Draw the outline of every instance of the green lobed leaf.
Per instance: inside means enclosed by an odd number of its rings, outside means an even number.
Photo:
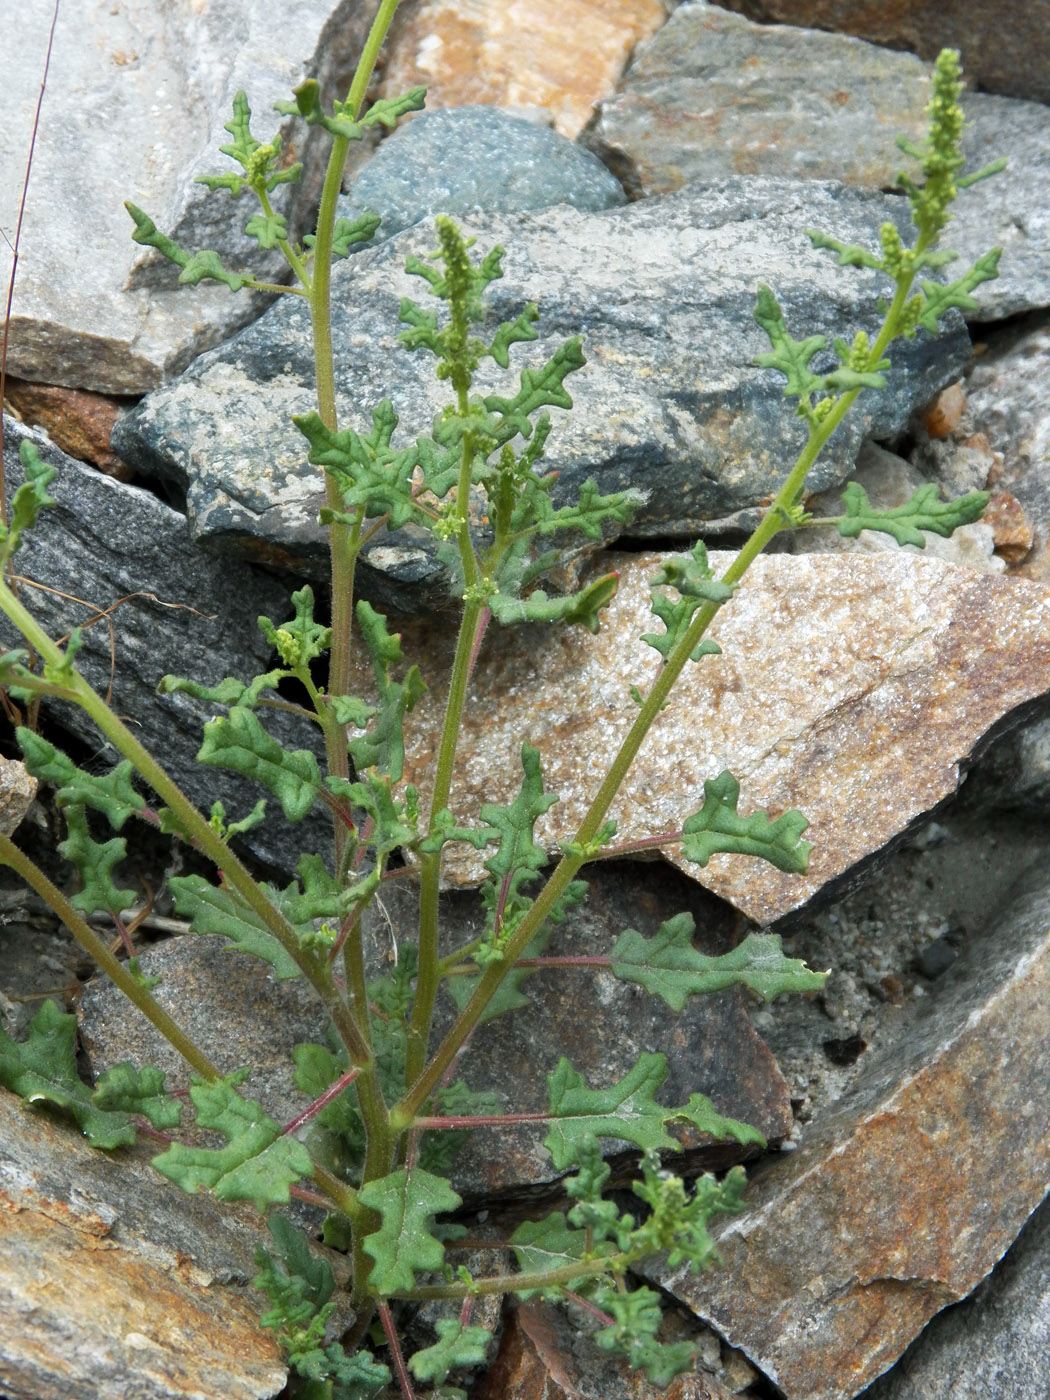
[[[132,905],[136,894],[133,889],[116,887],[111,878],[111,870],[127,856],[125,838],[116,837],[105,843],[97,843],[90,835],[85,811],[82,805],[70,805],[64,810],[68,836],[56,849],[76,867],[82,879],[82,890],[70,899],[72,906],[87,915],[102,911],[117,915]]]
[[[577,529],[592,541],[603,538],[603,525],[609,521],[624,525],[630,522],[636,512],[648,500],[648,492],[632,488],[602,496],[593,478],[588,478],[581,487],[577,504],[556,509],[550,508],[544,512],[537,526],[541,533],[548,534],[556,530]]]
[[[413,111],[423,110],[427,89],[423,86],[416,86],[393,98],[386,98],[374,100],[361,120],[363,126],[381,124],[389,128],[393,127],[401,116]]]
[[[720,1181],[710,1174],[701,1175],[688,1190],[680,1178],[662,1169],[655,1155],[642,1159],[642,1180],[632,1183],[632,1190],[649,1206],[649,1213],[632,1233],[631,1250],[643,1254],[666,1253],[672,1268],[685,1261],[694,1273],[715,1259],[715,1245],[706,1227],[716,1214],[737,1214],[744,1208],[743,1196],[747,1183],[746,1171],[737,1165]]]
[[[413,1289],[416,1273],[440,1270],[444,1257],[444,1246],[432,1232],[436,1214],[453,1210],[463,1202],[446,1181],[417,1167],[412,1169],[401,1168],[360,1188],[358,1199],[362,1205],[379,1213],[382,1222],[379,1230],[366,1237],[362,1248],[375,1261],[368,1280],[372,1289],[379,1297]]]
[[[706,548],[702,541],[697,541],[689,555],[677,556],[665,561],[650,580],[651,609],[665,626],[664,634],[643,634],[641,639],[658,651],[666,662],[674,648],[688,630],[696,611],[707,602],[720,606],[733,596],[735,585],[728,585],[715,578],[709,565]],[[720,654],[718,644],[703,639],[692,651],[690,659],[697,662],[703,655]],[[664,591],[664,587],[672,587],[679,595],[675,601]]]
[[[361,436],[351,428],[335,431],[329,430],[316,412],[293,416],[293,421],[310,443],[309,460],[329,472],[338,486],[346,510],[360,509],[369,518],[388,516],[388,529],[399,529],[419,513],[413,491],[412,473],[419,462],[419,448],[415,445],[402,449],[391,449],[390,440],[399,420],[389,400],[383,399],[372,411],[372,432]]]
[[[277,627],[268,617],[260,616],[257,620],[258,628],[277,652],[283,664],[292,670],[303,669],[327,652],[331,645],[331,628],[314,621],[314,594],[312,588],[308,585],[292,593],[291,598],[296,616]]]
[[[755,364],[761,367],[776,369],[783,373],[787,380],[783,391],[785,395],[803,398],[822,388],[822,377],[814,374],[808,367],[814,355],[826,347],[826,337],[820,334],[811,336],[802,341],[796,341],[788,333],[781,308],[771,288],[764,283],[759,286],[754,317],[766,333],[773,348],[772,352],[755,356]]]
[[[202,280],[213,280],[221,282],[228,286],[231,291],[238,291],[251,281],[250,277],[232,272],[225,268],[216,252],[209,250],[203,250],[192,255],[184,265],[178,280],[180,284],[197,286]]]
[[[321,126],[334,136],[349,140],[359,140],[363,135],[363,125],[353,119],[353,114],[347,105],[338,101],[334,102],[331,116],[325,112],[320,99],[320,85],[316,79],[308,78],[293,88],[294,102],[280,101],[274,104],[275,109],[283,115],[300,116],[310,124]]]
[[[214,251],[204,251],[191,255],[157,229],[153,221],[140,209],[129,202],[125,202],[125,206],[133,220],[135,227],[132,237],[134,242],[153,247],[181,268],[179,279],[180,284],[196,285],[202,280],[210,279],[225,283],[233,291],[237,291],[252,279],[227,271]]]
[[[710,956],[697,952],[692,943],[694,924],[692,916],[684,912],[661,924],[654,938],[648,939],[634,929],[624,930],[610,952],[610,969],[619,979],[641,985],[651,994],[661,997],[672,1010],[681,1012],[689,996],[710,994],[734,985],[745,985],[766,1002],[784,993],[806,993],[821,990],[827,975],[811,972],[803,961],[783,956],[780,935],[749,933],[739,945],[724,955]]]
[[[280,1126],[265,1114],[259,1102],[244,1099],[236,1088],[248,1071],[244,1070],[212,1082],[196,1080],[189,1089],[199,1127],[220,1131],[229,1141],[226,1147],[215,1149],[175,1144],[152,1161],[155,1168],[192,1195],[203,1186],[221,1200],[251,1200],[261,1213],[274,1204],[288,1204],[291,1184],[311,1174],[314,1165],[306,1148],[293,1137],[282,1135]]]
[[[771,822],[762,810],[744,818],[736,812],[740,791],[739,783],[727,769],[717,778],[704,781],[705,801],[701,810],[688,818],[683,827],[682,851],[686,858],[702,866],[717,852],[745,854],[764,859],[786,873],[805,873],[812,843],[799,839],[809,822],[798,810],[789,810]]]
[[[316,800],[320,784],[320,775],[315,755],[307,750],[287,751],[268,734],[252,710],[236,705],[226,717],[216,717],[204,725],[204,741],[197,757],[199,763],[231,770],[263,784],[276,795],[288,820],[299,821],[307,815]]]
[[[922,281],[923,304],[918,323],[933,335],[939,331],[939,320],[945,316],[950,309],[955,308],[966,314],[980,311],[979,303],[970,294],[979,284],[998,277],[998,262],[1002,252],[1001,248],[994,248],[979,258],[963,276],[947,284],[926,281]]]
[[[642,1370],[653,1386],[665,1388],[675,1376],[689,1370],[695,1360],[696,1348],[693,1342],[661,1343],[656,1337],[664,1319],[660,1295],[653,1290],[644,1287],[623,1291],[604,1281],[595,1292],[594,1299],[598,1306],[613,1317],[614,1323],[594,1333],[594,1340],[601,1349],[624,1355],[632,1369]]]
[[[349,257],[351,248],[358,244],[368,242],[375,234],[381,222],[380,216],[367,211],[350,220],[340,216],[335,220],[333,231],[332,253],[334,257]],[[313,235],[304,235],[303,242],[306,247],[313,248],[317,238]]]
[[[763,1149],[766,1145],[764,1135],[751,1125],[720,1114],[710,1099],[698,1092],[690,1096],[688,1104],[677,1111],[676,1121],[687,1121],[698,1131],[716,1138],[734,1138],[744,1146],[755,1145]]]
[[[264,690],[275,690],[288,673],[283,669],[276,669],[258,676],[248,686],[233,677],[226,677],[215,686],[209,687],[186,678],[166,674],[157,686],[160,694],[185,693],[198,700],[227,706],[240,705],[252,709],[258,702]]]
[[[26,1041],[13,1041],[0,1026],[0,1083],[30,1103],[47,1102],[69,1112],[93,1146],[107,1150],[135,1143],[135,1129],[126,1112],[101,1108],[94,1100],[92,1090],[79,1079],[76,1066],[77,1017],[61,1012],[53,1001],[45,1000],[33,1018]]]
[[[288,232],[286,220],[282,215],[276,214],[267,215],[260,212],[250,217],[245,227],[246,235],[256,240],[262,249],[269,250],[277,247],[288,239]]]
[[[563,1212],[557,1211],[538,1221],[525,1221],[516,1228],[509,1238],[520,1271],[524,1273],[545,1272],[578,1262],[587,1250],[586,1230],[571,1228]],[[538,1295],[557,1302],[562,1296],[561,1286],[549,1289],[515,1290],[516,1296],[524,1300]]]
[[[36,445],[23,439],[18,446],[25,479],[15,492],[9,506],[8,524],[0,524],[0,562],[7,561],[20,547],[22,533],[35,525],[41,510],[54,506],[58,503],[47,493],[47,488],[56,476],[56,468],[41,461]]]
[[[430,1347],[415,1352],[409,1361],[409,1368],[418,1380],[439,1384],[456,1368],[478,1366],[485,1362],[493,1336],[487,1327],[465,1325],[461,1318],[437,1319],[434,1325],[439,1340]]]
[[[880,511],[871,506],[866,491],[858,482],[849,482],[843,490],[844,515],[836,520],[839,532],[843,537],[857,537],[864,528],[889,534],[901,545],[913,545],[923,548],[926,542],[921,531],[927,530],[947,538],[956,529],[980,519],[990,499],[989,492],[974,492],[952,501],[941,501],[938,486],[930,481],[920,486],[906,502],[895,508]]]
[[[663,1054],[642,1053],[635,1066],[614,1085],[602,1090],[591,1090],[566,1057],[561,1057],[557,1069],[548,1076],[550,1114],[556,1118],[543,1142],[557,1170],[562,1171],[575,1160],[575,1147],[587,1134],[630,1141],[645,1150],[652,1148],[675,1148],[678,1143],[666,1132],[665,1123],[676,1114],[656,1103],[654,1096],[667,1077],[666,1059]]]
[[[882,271],[883,264],[882,259],[874,255],[866,248],[856,245],[848,245],[818,230],[805,229],[806,235],[815,249],[825,249],[833,251],[838,255],[839,266],[854,266]]]
[[[374,767],[385,773],[392,782],[399,782],[403,774],[404,762],[403,724],[405,715],[410,712],[427,689],[416,665],[410,666],[401,682],[390,679],[390,667],[401,660],[400,635],[387,632],[385,616],[376,612],[367,601],[362,599],[357,603],[356,612],[361,633],[372,659],[379,701],[376,711],[365,735],[350,739],[348,746],[358,771]]]
[[[135,790],[131,782],[132,768],[130,761],[123,761],[104,776],[97,776],[80,769],[61,751],[28,728],[18,727],[15,732],[29,773],[40,780],[54,783],[58,788],[55,800],[60,807],[78,804],[101,811],[114,829],[119,831],[129,816],[139,815],[148,810],[145,801]]]
[[[178,1128],[181,1118],[180,1103],[165,1090],[165,1073],[153,1065],[139,1069],[128,1062],[120,1062],[101,1074],[96,1083],[92,1101],[100,1109],[128,1114],[143,1114],[157,1131]]]
[[[520,753],[524,775],[520,792],[512,804],[505,806],[489,803],[480,808],[479,817],[499,839],[498,851],[485,862],[486,868],[498,879],[507,878],[515,885],[521,878],[527,878],[543,867],[548,861],[547,851],[532,838],[536,820],[559,800],[557,794],[544,793],[539,750],[524,742]]]
[[[541,589],[537,589],[523,598],[510,597],[502,593],[494,593],[487,598],[488,606],[501,625],[509,625],[520,622],[534,622],[579,624],[595,635],[600,631],[600,612],[610,604],[617,590],[619,574],[611,573],[593,581],[574,594],[550,597]]]
[[[277,980],[286,980],[299,976],[300,971],[295,962],[257,915],[230,888],[213,886],[202,875],[171,876],[169,885],[175,900],[176,912],[190,919],[192,932],[203,935],[218,935],[227,940],[226,947],[254,955],[272,966]]]
[[[528,438],[534,429],[529,416],[541,407],[551,406],[572,409],[573,401],[564,387],[564,381],[568,374],[583,367],[586,361],[582,348],[582,337],[576,336],[567,341],[540,369],[525,368],[521,371],[519,391],[511,398],[495,395],[485,397],[483,401],[487,413],[499,415],[501,421],[496,436],[497,446],[517,435]]]

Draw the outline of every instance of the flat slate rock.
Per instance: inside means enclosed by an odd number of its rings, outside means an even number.
[[[645,1272],[741,1348],[789,1400],[850,1400],[894,1362],[935,1313],[968,1295],[997,1263],[1046,1194],[1050,1167],[1050,1100],[1046,1097],[1046,1001],[1050,988],[1050,891],[1042,865],[1031,884],[1021,889],[978,945],[937,983],[937,990],[916,1007],[910,1032],[865,1065],[855,1088],[803,1133],[798,1150],[755,1177],[745,1213],[714,1231],[724,1267],[695,1276],[648,1265]],[[1013,1394],[1013,1388],[957,1391],[957,1370],[944,1390],[890,1390],[893,1395]]]
[[[767,280],[775,289],[796,337],[822,331],[831,337],[877,326],[875,274],[838,267],[836,258],[813,250],[801,230],[813,225],[874,247],[881,222],[903,215],[901,201],[839,185],[754,177],[692,187],[677,194],[595,214],[563,207],[540,213],[478,216],[462,221],[483,250],[498,242],[506,248],[503,280],[489,285],[494,317],[514,319],[528,300],[539,304],[538,343],[514,347],[514,367],[539,364],[582,328],[589,364],[568,381],[575,411],[556,410],[544,467],[558,470],[557,500],[570,502],[590,476],[607,492],[634,485],[650,493],[631,529],[634,535],[682,536],[739,523],[782,482],[805,440],[804,428],[782,396],[782,375],[755,368],[753,358],[770,347],[753,317],[757,285]],[[307,313],[298,298],[288,298],[226,345],[201,357],[178,381],[150,395],[117,425],[112,444],[136,468],[181,487],[195,534],[316,574],[327,571],[327,539],[315,521],[323,498],[319,470],[305,464],[305,442],[289,419],[313,407],[313,376]],[[336,373],[342,425],[370,432],[372,406],[388,396],[404,423],[394,445],[426,431],[448,397],[428,354],[409,354],[396,345],[401,296],[428,302],[426,283],[403,272],[405,254],[427,255],[434,247],[434,231],[421,225],[337,268],[333,283]],[[939,338],[919,337],[896,348],[887,390],[864,396],[811,475],[815,491],[847,477],[864,436],[894,437],[914,410],[962,372],[970,342],[957,318]],[[361,586],[385,603],[414,608],[442,601],[448,591],[428,537],[406,531],[378,536],[366,554]],[[479,380],[478,392],[506,391],[508,376]]]
[[[964,1301],[938,1314],[893,1369],[866,1390],[864,1400],[940,1400],[949,1395],[955,1400],[985,1400],[1001,1396],[1016,1400],[1044,1400],[1047,1392],[1047,1359],[1050,1354],[1050,1202],[1043,1202],[990,1276]]]
[[[76,666],[101,695],[112,690],[113,709],[133,725],[133,732],[205,814],[216,799],[224,802],[228,821],[248,814],[263,793],[259,786],[234,774],[196,763],[204,724],[218,708],[182,694],[160,696],[155,691],[162,676],[174,673],[212,686],[228,675],[247,681],[273,665],[273,652],[256,624],[261,613],[279,625],[293,614],[287,589],[272,576],[192,540],[185,518],[149,491],[119,482],[64,455],[42,435],[4,418],[4,468],[9,499],[23,480],[18,443],[28,439],[58,472],[48,491],[58,505],[42,512],[36,526],[25,534],[15,562],[19,573],[39,587],[23,584],[22,597],[52,639],[64,638],[76,625],[85,628]],[[257,855],[279,870],[293,870],[301,850],[328,850],[331,840],[330,823],[318,812],[293,829],[271,795],[266,821],[241,839]],[[100,733],[79,707],[45,699],[44,709],[95,753],[102,765],[116,763],[120,755],[100,743]],[[317,742],[307,727],[275,714],[265,720],[274,735],[297,748]],[[0,619],[0,648],[21,646],[21,639],[6,619]]]
[[[703,0],[678,6],[664,27],[637,52],[616,93],[604,100],[583,139],[617,171],[634,198],[671,192],[692,181],[748,174],[823,180],[834,179],[873,190],[891,188],[903,159],[894,139],[900,134],[917,143],[923,139],[930,86],[927,67],[913,55],[881,48],[853,38],[787,25],[759,26]]]
[[[703,783],[728,767],[742,784],[740,811],[801,809],[811,822],[805,837],[814,843],[806,875],[788,874],[749,857],[718,854],[702,870],[668,849],[671,861],[759,924],[779,921],[863,870],[865,863],[956,789],[965,767],[985,738],[1050,692],[1050,588],[1021,579],[983,574],[906,553],[760,556],[710,631],[723,650],[686,669],[609,813],[618,820],[617,842],[674,832],[704,801]],[[552,852],[573,836],[610,759],[637,714],[630,683],[646,692],[661,661],[638,637],[659,627],[651,611],[648,581],[665,556],[611,554],[602,563],[619,572],[619,589],[594,639],[581,629],[489,629],[473,674],[450,804],[459,822],[472,825],[483,802],[511,803],[522,786],[521,743],[526,740],[540,749],[546,790],[562,798],[536,825],[537,838]],[[407,619],[401,629],[405,657],[421,656],[429,688],[406,724],[406,779],[429,791],[455,637],[452,629]],[[444,870],[449,883],[468,884],[484,879],[483,854],[460,842],[447,847]],[[710,565],[720,575],[734,556],[713,552]],[[370,685],[362,666],[357,686]]]

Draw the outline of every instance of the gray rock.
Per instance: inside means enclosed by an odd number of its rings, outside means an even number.
[[[37,141],[22,240],[7,370],[24,378],[114,393],[139,393],[179,371],[197,354],[259,314],[266,300],[232,293],[217,283],[177,288],[177,267],[134,242],[123,200],[133,201],[190,251],[212,248],[233,268],[249,268],[268,279],[285,269],[280,254],[264,253],[241,232],[255,197],[209,196],[195,176],[239,168],[217,150],[227,142],[234,93],[246,90],[257,138],[265,143],[280,129],[288,162],[304,161],[302,183],[277,187],[272,199],[296,239],[317,196],[328,146],[322,129],[277,116],[273,109],[305,75],[318,78],[326,95],[342,95],[379,0],[302,0],[279,7],[256,0],[207,0],[186,10],[135,0],[130,4],[70,6],[59,15]],[[0,227],[14,230],[47,44],[52,5],[33,0],[9,29],[0,124]],[[0,284],[7,286],[10,263],[9,239],[0,242]]]
[[[470,106],[421,113],[394,131],[357,175],[338,212],[349,219],[368,210],[383,215],[377,237],[388,237],[435,213],[461,214],[479,210],[507,212],[546,208],[564,202],[580,209],[597,210],[624,204],[626,197],[617,180],[592,153],[551,129],[491,106]]]
[[[201,547],[190,538],[184,517],[149,493],[83,466],[13,420],[5,419],[4,466],[9,499],[23,479],[17,444],[25,437],[36,443],[42,458],[59,468],[49,492],[59,505],[42,513],[36,527],[26,534],[15,562],[19,573],[42,587],[23,586],[23,598],[51,636],[58,639],[99,613],[105,614],[85,630],[77,667],[103,695],[111,685],[113,709],[133,724],[136,735],[205,813],[218,798],[224,802],[229,820],[247,814],[261,795],[269,796],[267,821],[242,838],[253,852],[282,871],[293,868],[302,849],[325,850],[332,836],[326,820],[317,815],[295,828],[285,822],[277,801],[254,784],[195,762],[203,723],[218,710],[186,695],[157,696],[156,687],[163,674],[187,676],[211,686],[229,674],[245,681],[272,666],[272,651],[256,625],[261,612],[278,624],[293,613],[285,587],[248,564]],[[101,736],[81,710],[65,703],[45,701],[45,709],[96,753]],[[276,715],[263,721],[280,740],[298,748],[316,742],[312,734]],[[10,623],[0,618],[0,645],[4,650],[21,643]],[[109,749],[109,762],[120,757]]]
[[[504,280],[489,287],[494,316],[513,319],[527,300],[540,305],[539,343],[514,349],[514,365],[539,365],[572,333],[583,329],[589,364],[569,381],[575,412],[557,411],[545,463],[560,472],[556,498],[570,500],[589,476],[606,492],[634,484],[651,494],[631,529],[635,535],[681,536],[740,523],[785,477],[806,438],[801,422],[782,398],[782,376],[753,367],[754,357],[770,347],[752,315],[757,284],[766,280],[776,289],[793,335],[876,330],[877,277],[839,268],[835,257],[812,250],[802,230],[812,225],[872,245],[881,222],[902,212],[900,201],[838,185],[754,178],[693,186],[678,194],[596,214],[563,207],[543,213],[477,216],[464,223],[483,249],[498,241],[507,249]],[[274,549],[314,574],[326,568],[327,544],[315,521],[321,498],[318,470],[305,465],[304,443],[289,417],[312,407],[312,365],[305,308],[289,298],[227,345],[202,357],[179,381],[149,396],[116,426],[114,448],[140,470],[177,482],[185,491],[194,531],[246,550]],[[424,226],[405,232],[335,272],[336,378],[342,424],[368,431],[372,405],[386,395],[403,419],[402,442],[428,427],[448,396],[432,374],[432,358],[396,347],[401,296],[427,301],[425,284],[403,272],[404,256],[430,252],[434,233]],[[864,396],[812,474],[813,489],[829,487],[847,477],[864,436],[892,437],[903,428],[912,409],[958,375],[970,347],[960,320],[935,340],[923,335],[896,348],[887,390]],[[395,598],[403,607],[441,596],[443,584],[426,542],[408,534],[378,536],[368,561],[396,585],[401,567],[418,574]],[[479,380],[480,391],[507,387],[504,376]]]
[[[982,1282],[968,1299],[939,1314],[902,1357],[896,1368],[865,1391],[864,1400],[940,1400],[949,1395],[955,1400],[988,1400],[992,1397],[1008,1397],[1012,1400],[1044,1400],[1047,1393],[1047,1361],[1050,1345],[1050,1203],[1045,1203],[1034,1215],[989,1278]]]
[[[1042,864],[986,936],[934,985],[891,1051],[871,1057],[853,1090],[802,1134],[798,1150],[763,1173],[752,1185],[746,1212],[715,1232],[724,1268],[695,1277],[658,1267],[647,1272],[748,1355],[789,1400],[849,1400],[894,1362],[935,1313],[964,1297],[990,1272],[1047,1194],[1050,1122],[1046,1095],[1045,1000],[1050,979],[1050,892]],[[932,1397],[958,1393],[950,1386],[942,1390],[904,1390],[901,1394]],[[1014,1394],[995,1386],[985,1394]]]
[[[1050,438],[1050,401],[1046,392],[1050,375],[1050,325],[1045,316],[1018,322],[989,337],[985,352],[974,364],[967,383],[968,405],[963,424],[985,436],[992,450],[1003,455],[1002,468],[995,481],[995,490],[1010,492],[1021,504],[1034,533],[1034,544],[1024,563],[1022,572],[1038,580],[1050,577]]]
[[[941,238],[944,246],[959,253],[960,261],[948,268],[948,275],[957,275],[991,246],[1003,247],[999,277],[976,288],[974,295],[980,307],[973,320],[992,321],[1050,305],[1050,111],[1044,104],[979,93],[968,93],[962,102],[967,122],[962,143],[968,169],[978,170],[1002,156],[1010,162],[1006,170],[963,191],[954,207],[954,217]]]
[[[638,50],[616,93],[602,102],[584,139],[619,174],[634,197],[671,192],[690,182],[747,174],[837,181],[876,190],[892,186],[903,159],[894,139],[899,134],[921,141],[929,92],[928,69],[918,58],[840,35],[786,25],[759,26],[703,0],[680,5],[653,38]]]

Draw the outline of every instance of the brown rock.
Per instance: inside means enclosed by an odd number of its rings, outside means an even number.
[[[920,414],[922,423],[931,438],[944,438],[950,435],[958,426],[966,406],[966,397],[961,383],[957,382],[944,389]]]
[[[110,433],[126,402],[104,394],[8,378],[6,382],[5,397],[28,425],[44,428],[57,446],[72,457],[96,466],[107,474],[126,481],[132,477],[131,469],[109,448]]]
[[[854,1090],[804,1133],[799,1148],[755,1180],[747,1212],[717,1232],[723,1268],[696,1277],[653,1271],[656,1278],[750,1357],[790,1400],[849,1400],[892,1364],[935,1312],[967,1295],[998,1261],[1046,1193],[1050,1170],[1050,1100],[1047,1096],[1046,1006],[1050,988],[1050,890],[1044,878],[1020,893],[999,926],[937,984],[936,996],[915,1007],[910,1032],[867,1065]]]
[[[667,17],[662,0],[531,0],[526,6],[511,0],[489,0],[481,6],[468,0],[424,0],[398,17],[389,41],[390,55],[380,93],[389,97],[418,84],[427,86],[427,108],[482,104],[513,107],[536,106],[549,110],[556,130],[574,139],[589,119],[594,104],[613,87],[637,43],[657,30]]]
[[[585,137],[635,197],[673,192],[691,181],[753,175],[841,181],[873,190],[892,188],[903,159],[894,139],[899,133],[920,142],[925,132],[930,79],[920,60],[848,38],[785,25],[758,26],[713,5],[697,1],[678,7],[662,30],[639,53],[613,96],[602,102],[595,122]]]
[[[542,1302],[528,1302],[514,1308],[506,1322],[497,1359],[472,1393],[474,1400],[729,1400],[730,1393],[713,1377],[698,1371],[676,1377],[666,1389],[659,1389],[618,1360],[600,1351],[584,1327],[574,1326],[562,1311]]]
[[[742,783],[740,811],[804,809],[813,846],[807,875],[790,875],[744,856],[718,855],[702,870],[668,852],[674,863],[760,924],[779,920],[880,849],[955,789],[963,766],[980,740],[1012,711],[1050,690],[1050,590],[1023,579],[991,577],[906,553],[866,557],[834,555],[761,557],[711,630],[724,652],[686,669],[667,709],[641,750],[625,790],[610,808],[623,841],[674,831],[703,803],[703,782],[728,767]],[[563,798],[536,827],[549,849],[572,837],[610,758],[635,717],[630,683],[644,689],[656,674],[659,656],[636,638],[659,627],[649,609],[648,580],[662,556],[613,555],[602,565],[620,570],[620,588],[595,639],[580,630],[490,630],[473,678],[452,804],[459,820],[473,822],[482,802],[511,802],[521,787],[520,745],[526,739],[541,749],[546,788]],[[431,689],[410,719],[406,777],[427,792],[453,639],[430,624],[404,623],[405,655],[421,655]],[[457,885],[481,879],[483,855],[456,845],[448,847],[447,878]],[[713,554],[715,573],[723,571],[732,556]]]
[[[0,1090],[0,1391],[11,1400],[101,1400],[190,1400],[208,1394],[228,1400],[262,1400],[281,1391],[287,1374],[273,1335],[258,1325],[262,1299],[242,1285],[255,1274],[252,1251],[262,1229],[247,1209],[223,1207],[212,1198],[187,1196],[152,1170],[137,1149],[108,1156],[91,1149],[76,1130]],[[239,1279],[241,1287],[219,1280]]]
[[[983,90],[1046,102],[1050,99],[1050,55],[1044,9],[1028,0],[716,0],[722,6],[757,20],[836,30],[894,48],[905,48],[931,61],[944,46],[960,49],[969,81]]]
[[[993,528],[996,552],[1010,565],[1022,563],[1034,543],[1034,533],[1023,507],[1016,497],[1008,492],[998,492],[991,497],[982,520]]]

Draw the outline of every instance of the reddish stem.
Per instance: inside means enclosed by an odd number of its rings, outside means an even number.
[[[282,1130],[282,1135],[288,1135],[295,1132],[337,1097],[361,1072],[360,1067],[355,1067],[345,1073],[338,1079],[316,1100],[286,1125]]]

